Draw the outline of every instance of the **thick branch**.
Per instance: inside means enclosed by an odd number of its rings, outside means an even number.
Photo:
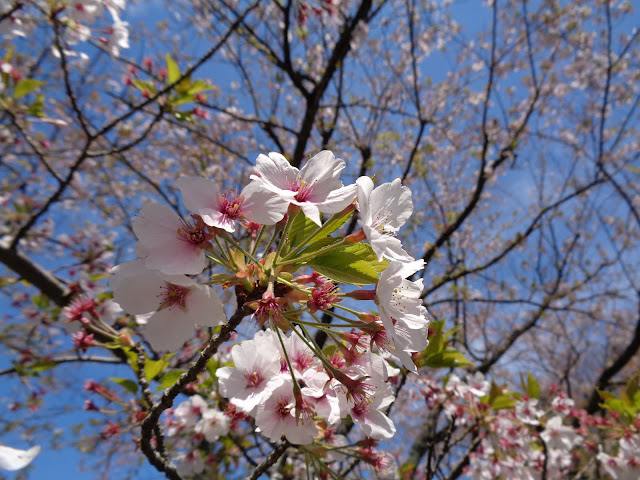
[[[61,307],[68,305],[72,297],[72,292],[58,279],[42,267],[24,255],[3,242],[0,242],[0,261],[16,273],[22,278],[40,290],[40,292],[50,299],[57,305]]]
[[[351,48],[350,43],[354,32],[360,21],[365,21],[372,6],[372,0],[363,0],[354,17],[342,32],[338,41],[335,46],[321,79],[312,91],[307,99],[307,104],[305,113],[299,133],[295,150],[291,162],[292,165],[299,168],[304,156],[306,148],[318,110],[320,106],[320,102],[337,68],[341,64]]]

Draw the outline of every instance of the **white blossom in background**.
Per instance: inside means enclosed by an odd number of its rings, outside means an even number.
[[[539,425],[539,418],[543,415],[543,411],[537,408],[538,400],[536,399],[530,399],[522,401],[517,401],[515,405],[515,413],[517,418],[524,423],[531,425]]]
[[[215,442],[219,437],[227,434],[229,431],[230,418],[220,411],[215,409],[206,409],[202,414],[202,418],[197,423],[194,429],[196,433],[201,433],[208,442]]]
[[[13,471],[19,470],[29,465],[40,452],[40,446],[34,446],[27,450],[23,450],[17,449],[3,445],[0,445],[0,470]]]
[[[208,408],[206,401],[199,395],[193,395],[188,400],[183,402],[174,410],[173,414],[176,420],[182,425],[187,427],[191,427],[195,426],[201,416]]]

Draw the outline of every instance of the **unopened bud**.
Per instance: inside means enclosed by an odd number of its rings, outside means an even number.
[[[118,336],[118,340],[123,346],[132,347],[136,344],[135,343],[132,339],[129,332],[126,330],[124,330],[119,332]]]

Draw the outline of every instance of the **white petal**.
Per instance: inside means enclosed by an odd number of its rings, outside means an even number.
[[[291,166],[285,157],[280,154],[275,152],[271,152],[268,157],[262,154],[259,155],[256,161],[256,171],[258,175],[252,175],[251,179],[260,181],[277,194],[279,190],[287,190],[290,182],[296,182],[300,171],[296,168]],[[295,196],[295,192],[291,192],[291,197]]]
[[[241,209],[242,215],[247,220],[264,225],[272,225],[283,219],[290,202],[275,194],[256,181],[252,181],[243,189],[242,194],[244,198]]]
[[[338,213],[351,204],[355,200],[357,192],[357,187],[354,183],[353,185],[345,186],[331,192],[329,194],[325,200],[318,204],[319,210],[324,213]]]
[[[191,211],[195,213],[209,215],[209,211],[217,207],[220,193],[218,185],[213,181],[200,177],[182,176],[177,180],[176,184],[181,191],[184,205]]]
[[[173,308],[166,308],[152,315],[143,331],[146,338],[154,349],[160,351],[176,351],[189,339],[193,336],[195,325],[189,314],[179,308],[175,307]]]
[[[405,223],[407,219],[411,216],[413,209],[411,194],[409,188],[402,186],[400,178],[393,181],[394,182],[382,184],[371,193],[370,198],[371,210],[373,218],[373,222],[376,223],[376,216],[385,219],[383,225],[392,227],[395,231]]]
[[[175,243],[166,243],[156,246],[151,254],[145,258],[145,264],[147,268],[154,270],[159,270],[165,274],[174,275],[183,274],[192,275],[196,275],[202,272],[207,264],[206,258],[203,250],[186,242],[176,239]]]
[[[222,303],[218,295],[210,287],[202,285],[193,288],[186,300],[186,306],[193,321],[200,326],[216,326],[225,323],[226,317]]]
[[[379,440],[392,438],[395,433],[396,429],[392,421],[388,417],[378,410],[373,409],[364,416],[364,418],[359,419],[355,417],[353,419],[354,423],[359,425],[367,436]]]
[[[164,280],[149,270],[144,267],[144,260],[135,260],[137,261],[127,262],[114,267],[109,282],[114,294],[114,301],[120,305],[127,313],[135,315],[148,313],[157,310],[161,302],[159,295],[162,291],[161,288],[166,285]]]
[[[305,216],[311,220],[319,226],[322,225],[320,217],[320,212],[318,208],[315,204],[308,202],[291,202],[300,205]]]
[[[308,200],[314,202],[322,202],[326,200],[330,193],[341,188],[343,186],[339,178],[340,172],[347,166],[343,160],[335,158],[332,152],[325,150],[317,154],[307,162],[300,172],[300,178],[309,184],[313,184],[313,189]]]
[[[9,471],[13,471],[21,469],[29,465],[32,461],[40,452],[40,447],[36,446],[32,447],[28,450],[24,450],[16,449],[2,445],[0,445],[0,469]]]
[[[145,260],[146,267],[153,270],[159,270],[167,274],[200,274],[206,265],[206,259],[202,250],[196,246],[181,240],[178,236],[178,230],[183,226],[180,217],[167,206],[148,203],[144,205],[140,212],[140,216],[133,219],[132,224],[135,233],[148,255]]]
[[[372,221],[371,219],[370,196],[374,188],[374,184],[370,177],[363,176],[356,179],[357,192],[358,206],[360,214],[360,220],[363,225],[371,225]]]

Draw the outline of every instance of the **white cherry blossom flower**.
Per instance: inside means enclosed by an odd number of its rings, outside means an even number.
[[[13,471],[19,470],[29,465],[40,452],[40,446],[34,446],[27,450],[23,450],[17,449],[3,445],[0,445],[0,470]]]
[[[378,388],[373,395],[362,401],[359,401],[353,404],[350,410],[350,415],[354,423],[359,426],[368,437],[379,440],[392,438],[395,433],[396,429],[392,421],[381,411],[389,405],[395,398],[389,385],[385,384],[384,388]]]
[[[543,411],[537,408],[538,400],[536,399],[529,399],[525,401],[517,401],[515,404],[515,414],[518,419],[524,423],[531,425],[539,425],[539,418],[543,415]]]
[[[250,178],[262,188],[275,193],[287,205],[292,204],[300,206],[305,215],[318,225],[321,225],[320,212],[333,214],[341,211],[354,201],[356,193],[356,185],[344,186],[339,179],[340,172],[347,166],[343,160],[335,158],[332,152],[324,150],[317,154],[308,161],[301,170],[291,166],[285,157],[278,153],[272,152],[267,156],[260,154],[256,162],[256,174]]]
[[[115,57],[119,56],[120,50],[122,48],[129,48],[129,41],[128,22],[124,22],[115,16],[114,22],[111,28],[111,34],[106,43],[106,46],[111,55]]]
[[[306,445],[313,442],[313,438],[318,435],[318,430],[310,412],[296,412],[296,401],[294,397],[292,381],[290,377],[273,390],[267,400],[259,405],[255,418],[256,424],[260,429],[262,434],[273,441],[278,441],[283,434],[293,445]]]
[[[177,350],[191,337],[196,326],[216,326],[222,324],[226,319],[222,304],[218,296],[210,287],[198,284],[184,275],[167,275],[145,268],[143,259],[118,265],[112,269],[113,275],[110,279],[110,285],[114,293],[114,299],[128,314],[139,315],[154,312],[148,319],[144,329],[145,337],[156,350]]]
[[[276,377],[281,371],[280,351],[270,343],[253,340],[248,340],[232,347],[231,354],[235,367],[223,367],[216,370],[216,375],[219,380],[221,394],[232,401],[241,411],[252,415],[258,405],[266,400],[270,395],[272,390],[281,380]]]
[[[253,182],[246,186],[239,195],[235,196],[229,193],[225,195],[221,194],[218,185],[213,181],[200,177],[183,176],[177,180],[177,185],[181,192],[185,206],[191,211],[200,215],[205,224],[231,232],[235,232],[235,221],[241,218],[264,225],[272,225],[283,219],[287,209],[287,204],[282,202],[281,198],[272,192],[259,187],[257,183]]]
[[[189,476],[202,473],[205,469],[204,461],[199,451],[190,451],[192,452],[178,454],[176,458],[176,469],[181,476]]]
[[[394,236],[411,215],[413,208],[410,189],[401,185],[400,178],[390,183],[385,183],[374,189],[373,182],[369,177],[363,176],[356,180],[358,204],[363,231],[377,256],[380,262],[384,258],[397,261],[406,262],[415,260],[402,248],[401,241]]]
[[[229,432],[230,418],[220,411],[215,409],[207,409],[202,413],[202,417],[195,427],[195,431],[204,435],[205,439],[209,442],[215,442],[221,436],[225,435]]]
[[[211,236],[206,230],[201,220],[197,220],[193,223],[182,220],[169,206],[146,203],[140,211],[140,216],[133,219],[132,224],[135,233],[144,248],[146,255],[144,260],[147,268],[160,271],[168,275],[185,274],[198,274],[202,272],[206,265],[204,250],[210,246],[209,240]]]
[[[387,336],[392,342],[396,350],[395,354],[402,361],[404,366],[416,374],[417,370],[408,352],[418,352],[423,350],[428,346],[427,334],[429,322],[428,313],[421,300],[422,284],[422,278],[414,282],[407,280],[405,277],[422,268],[425,263],[421,260],[408,263],[392,261],[382,273],[376,288],[376,302],[379,308],[380,317],[385,329]]]
[[[545,429],[539,436],[544,440],[548,450],[559,450],[568,452],[582,441],[582,437],[578,435],[572,427],[563,425],[562,418],[561,416],[554,416],[547,421]]]
[[[208,409],[206,401],[199,395],[194,395],[176,407],[173,414],[178,423],[186,427],[191,427],[195,426],[201,416]]]

